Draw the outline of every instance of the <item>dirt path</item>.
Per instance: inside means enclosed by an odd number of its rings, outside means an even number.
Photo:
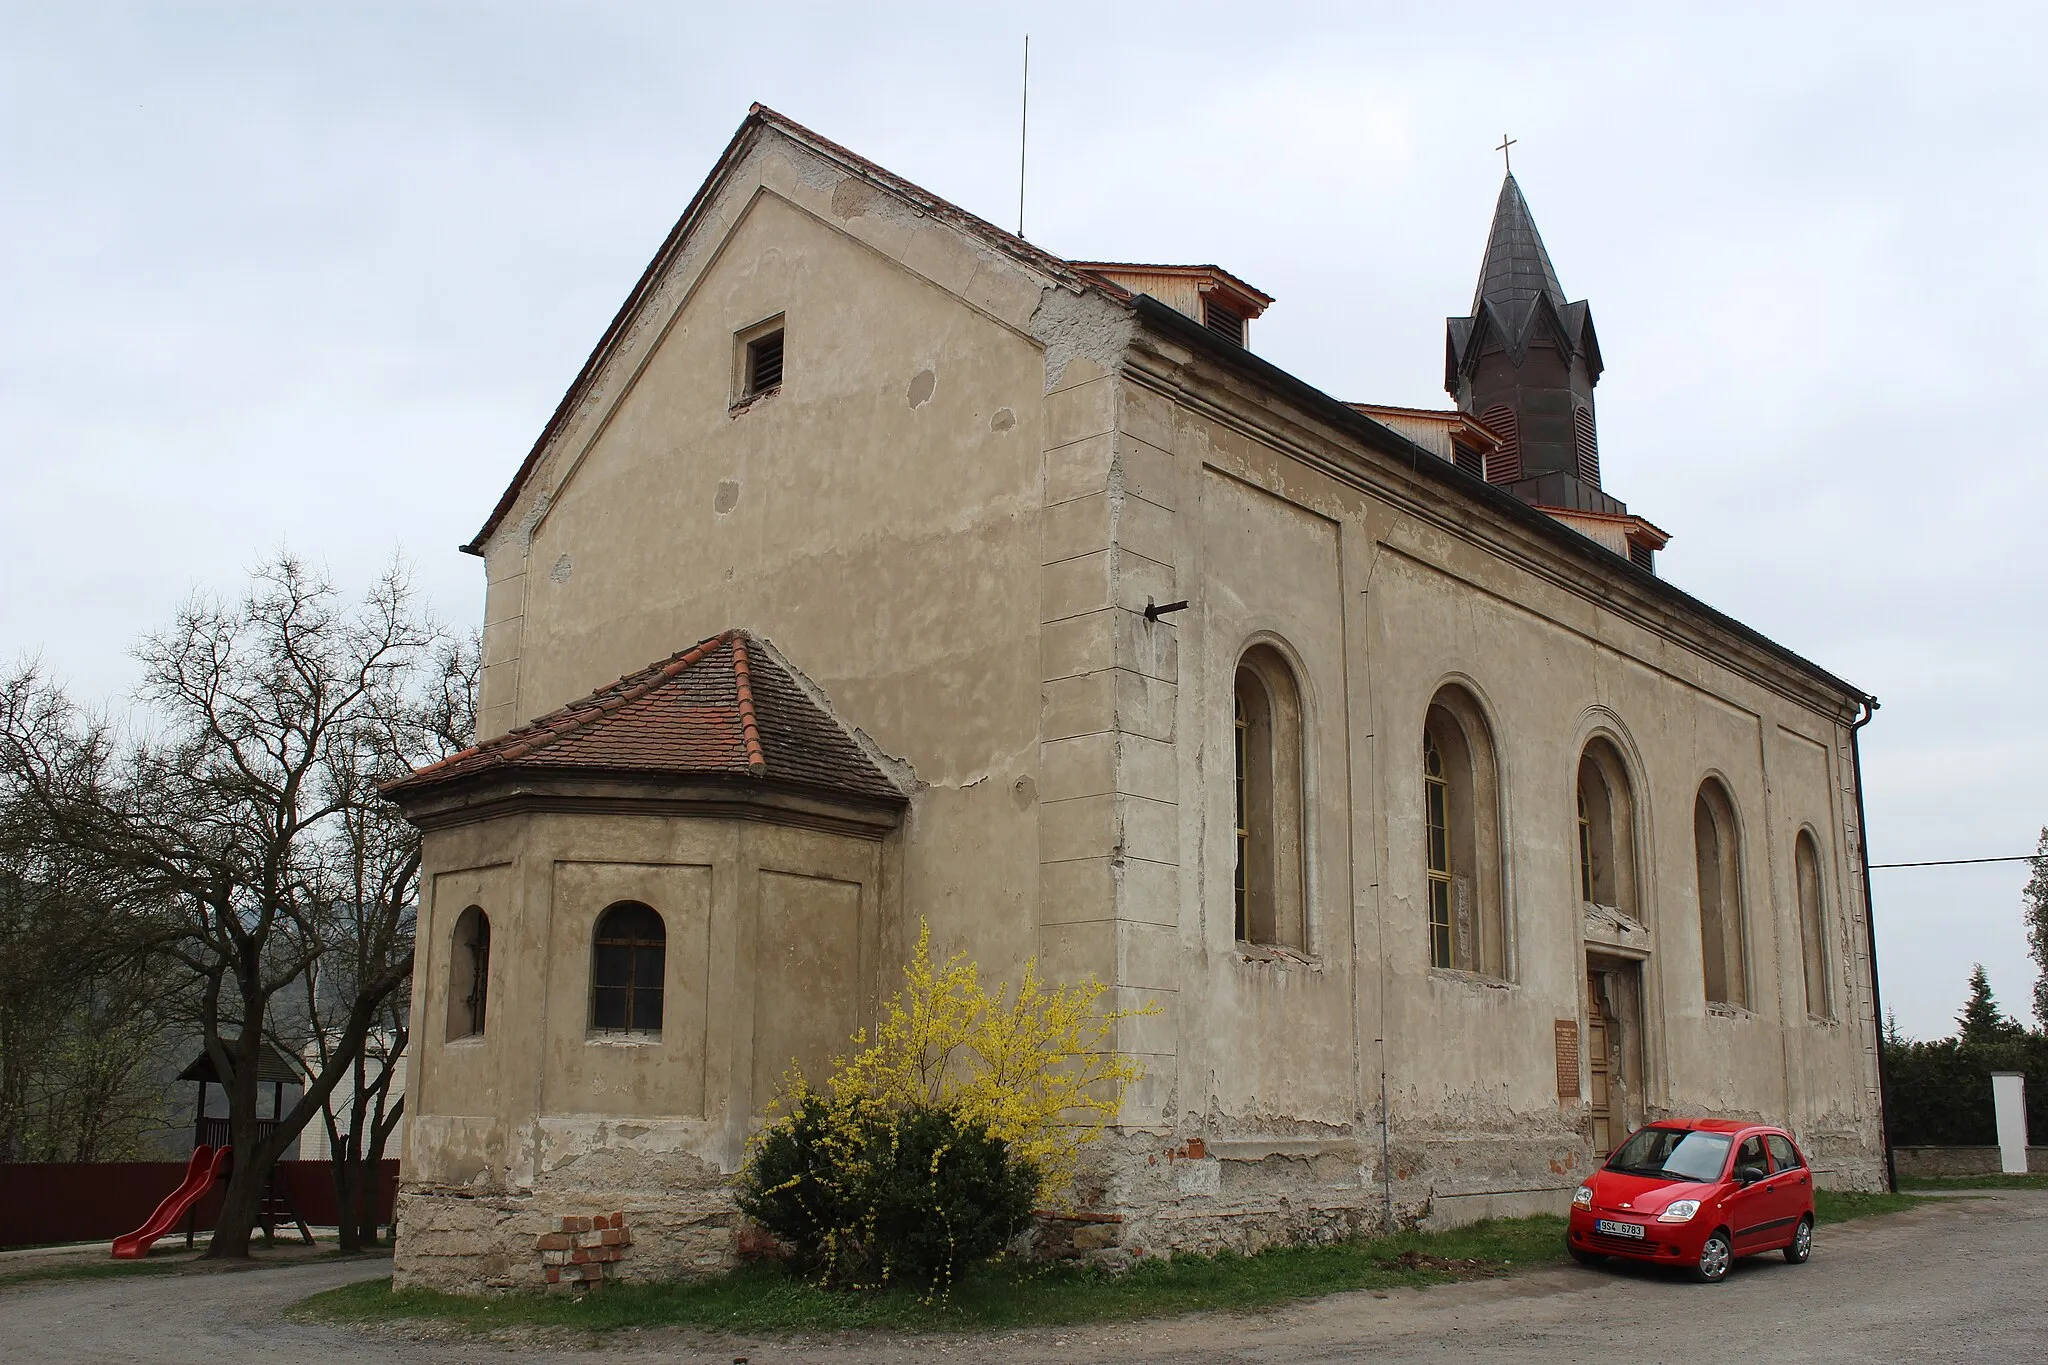
[[[24,1285],[0,1290],[0,1352],[7,1360],[65,1365],[111,1362],[331,1365],[439,1365],[544,1358],[550,1363],[718,1365],[824,1361],[845,1365],[899,1365],[936,1360],[1026,1362],[1399,1362],[1468,1361],[1546,1365],[1622,1356],[1639,1365],[1713,1358],[1831,1362],[2033,1361],[2048,1357],[2048,1192],[2011,1190],[1822,1230],[1810,1265],[1792,1269],[1773,1257],[1744,1262],[1723,1286],[1697,1286],[1654,1273],[1560,1268],[1510,1279],[1429,1289],[1346,1294],[1250,1316],[1201,1316],[1137,1324],[961,1336],[738,1340],[672,1330],[628,1334],[596,1347],[561,1340],[501,1342],[364,1333],[282,1321],[282,1310],[309,1293],[365,1277],[366,1262],[333,1263],[226,1274],[189,1274]]]

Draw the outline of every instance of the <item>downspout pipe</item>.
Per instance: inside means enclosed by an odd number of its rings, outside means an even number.
[[[1889,1126],[1890,1112],[1889,1070],[1886,1055],[1873,901],[1868,853],[1868,830],[1860,749],[1860,730],[1872,720],[1880,705],[1874,697],[1861,697],[1862,715],[1851,726],[1858,833],[1857,855],[1862,867],[1863,898],[1878,1073],[1880,1134],[1883,1146],[1888,1191],[1896,1193],[1898,1187],[1894,1150]]]

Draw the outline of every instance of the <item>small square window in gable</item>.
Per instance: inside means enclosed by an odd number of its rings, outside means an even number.
[[[778,391],[782,384],[785,370],[786,332],[783,318],[779,315],[735,334],[734,406],[740,406]]]

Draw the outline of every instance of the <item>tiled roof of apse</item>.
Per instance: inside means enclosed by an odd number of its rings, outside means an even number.
[[[396,796],[487,773],[522,772],[561,774],[753,778],[866,800],[902,804],[902,792],[851,737],[756,640],[743,630],[728,630],[508,732],[388,784],[383,791]]]

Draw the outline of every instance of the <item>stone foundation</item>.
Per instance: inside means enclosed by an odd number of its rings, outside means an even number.
[[[1394,1227],[1446,1228],[1489,1218],[1561,1212],[1595,1161],[1584,1141],[1560,1116],[1505,1133],[1399,1132],[1383,1157],[1378,1128],[1258,1135],[1120,1133],[1090,1147],[1074,1206],[1040,1216],[1012,1247],[1016,1254],[1121,1267],[1143,1258],[1179,1254],[1252,1253],[1279,1245],[1329,1244]],[[698,1277],[773,1250],[764,1234],[746,1224],[733,1201],[732,1178],[682,1155],[620,1154],[599,1149],[563,1166],[539,1189],[493,1194],[467,1186],[405,1185],[399,1198],[394,1284],[468,1293]],[[1819,1183],[1830,1189],[1874,1189],[1882,1185],[1882,1159],[1846,1133],[1814,1137],[1810,1150]]]
[[[720,1190],[642,1197],[615,1194],[606,1208],[586,1198],[535,1193],[492,1195],[467,1190],[407,1185],[399,1193],[393,1284],[398,1288],[421,1287],[456,1293],[543,1289],[565,1282],[674,1280],[712,1274],[736,1263],[735,1229],[741,1220],[728,1192]]]

